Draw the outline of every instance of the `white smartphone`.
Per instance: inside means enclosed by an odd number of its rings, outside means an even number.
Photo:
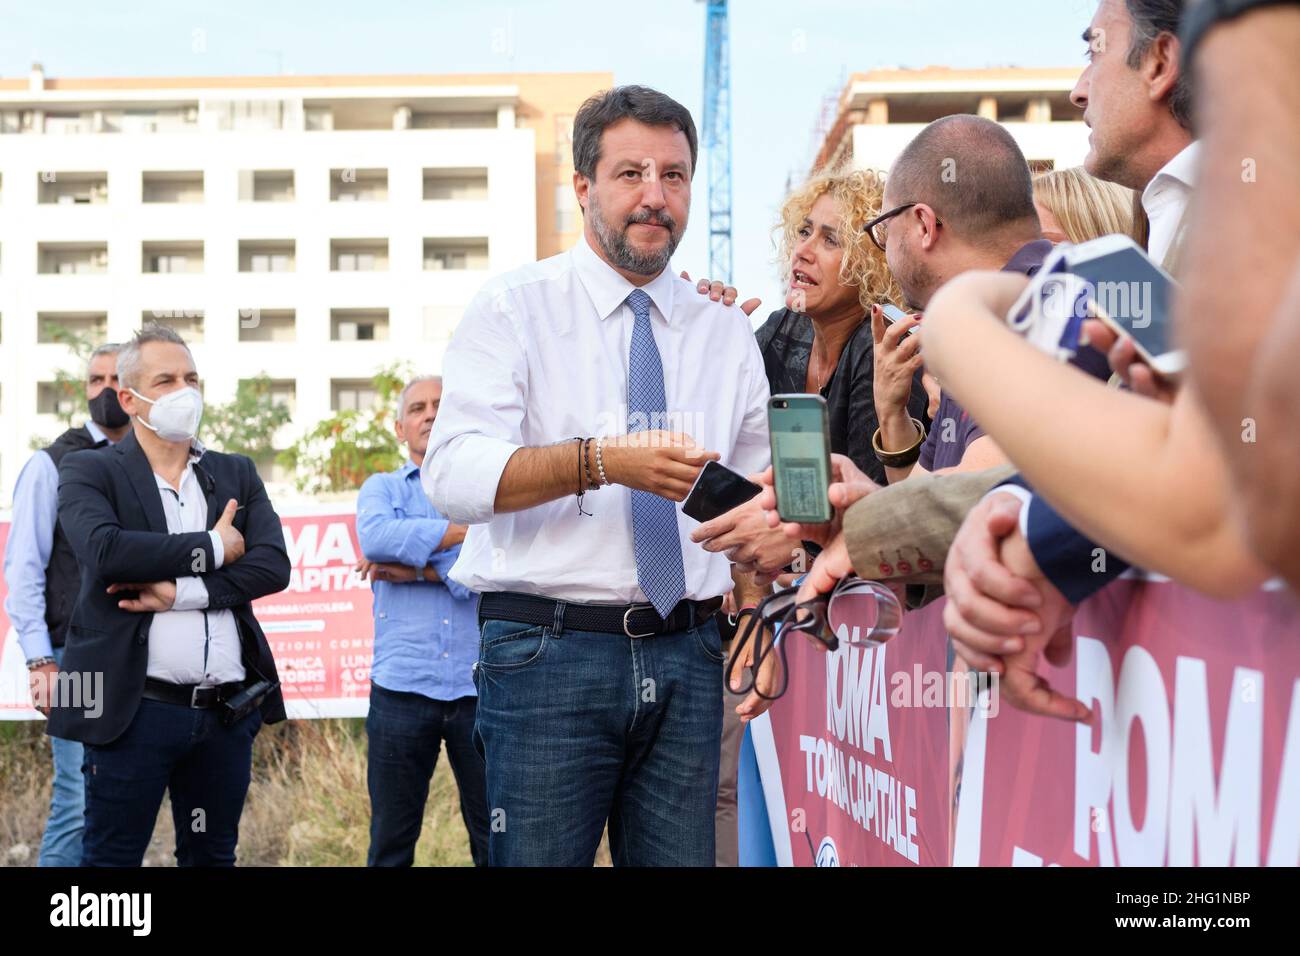
[[[883,314],[887,325],[891,325],[908,317],[908,313],[894,305],[886,303],[880,307]],[[904,333],[903,338],[913,335],[919,328],[919,326],[915,326]]]
[[[1186,355],[1172,347],[1172,297],[1176,286],[1174,280],[1155,263],[1132,240],[1122,236],[1108,236],[1084,245],[1093,246],[1090,257],[1070,263],[1070,273],[1084,280],[1091,288],[1091,313],[1118,334],[1131,340],[1142,359],[1158,374],[1171,378],[1186,368]]]
[[[1139,355],[1156,373],[1170,378],[1185,368],[1186,356],[1171,346],[1171,299],[1176,285],[1173,279],[1151,260],[1145,251],[1127,236],[1112,235],[1076,245],[1062,244],[1056,248],[1005,318],[1009,326],[1044,351],[1066,361],[1077,352],[1083,319],[1096,318],[1133,343]]]

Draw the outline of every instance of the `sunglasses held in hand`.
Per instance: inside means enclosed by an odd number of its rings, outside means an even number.
[[[801,633],[833,652],[842,642],[850,646],[874,647],[885,643],[897,633],[902,615],[902,608],[895,594],[881,583],[847,576],[830,592],[801,603],[796,601],[797,586],[773,593],[757,605],[738,632],[725,677],[728,686],[738,693],[756,692],[760,698],[775,700],[784,694],[788,686],[788,669],[785,641],[790,633]],[[754,653],[743,686],[733,687],[732,682],[744,649],[751,641]],[[765,666],[775,667],[774,681],[765,686],[757,679]]]

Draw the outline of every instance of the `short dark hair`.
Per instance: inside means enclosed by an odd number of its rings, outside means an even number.
[[[1161,35],[1167,33],[1177,37],[1186,6],[1185,0],[1125,0],[1132,25],[1126,61],[1130,68],[1137,69],[1154,42]],[[1179,75],[1168,97],[1168,106],[1173,116],[1184,129],[1192,129],[1191,111],[1192,101],[1190,77],[1181,69],[1181,64],[1175,63]]]
[[[940,118],[927,125],[898,155],[886,183],[891,202],[921,202],[932,206],[947,227],[967,241],[979,243],[986,237],[996,237],[1011,227],[1038,228],[1031,173],[1020,147],[1006,129],[996,122],[971,114],[958,114]]]
[[[692,178],[696,167],[698,143],[695,125],[689,111],[669,96],[644,86],[628,85],[613,88],[594,95],[586,100],[575,115],[573,128],[572,147],[575,171],[593,181],[600,156],[601,137],[607,127],[625,118],[630,118],[650,126],[673,126],[685,134],[689,144]]]

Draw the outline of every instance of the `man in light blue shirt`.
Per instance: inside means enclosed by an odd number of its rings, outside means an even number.
[[[66,629],[81,581],[75,554],[57,522],[59,462],[67,452],[117,443],[130,428],[130,420],[117,401],[117,344],[106,344],[94,350],[87,369],[86,393],[91,419],[83,426],[67,430],[49,446],[35,453],[23,468],[15,487],[12,525],[4,557],[4,574],[9,587],[5,607],[27,662],[33,706],[48,714],[48,692],[61,665]],[[81,860],[84,807],[83,752],[81,742],[51,737],[54,770],[50,808],[38,856],[38,866],[78,866]]]
[[[413,861],[432,775],[443,742],[460,791],[461,808],[475,865],[486,865],[488,828],[485,765],[473,741],[477,699],[472,671],[478,655],[477,595],[446,575],[458,556],[466,528],[452,524],[431,506],[420,483],[420,469],[441,398],[441,378],[426,376],[412,380],[401,393],[395,431],[407,447],[410,460],[391,473],[371,475],[361,487],[357,507],[357,532],[364,559],[357,569],[373,580],[375,635],[368,719],[368,785],[372,809],[369,866],[409,866]]]

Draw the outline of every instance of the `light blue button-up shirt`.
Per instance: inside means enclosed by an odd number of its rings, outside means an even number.
[[[33,454],[21,471],[15,487],[12,520],[4,557],[4,573],[8,588],[5,610],[17,633],[19,643],[27,660],[53,655],[52,644],[45,618],[46,607],[45,600],[46,573],[52,553],[57,516],[58,496],[58,469],[49,454],[42,450]],[[85,426],[95,442],[108,441],[107,437],[93,421],[86,421]]]
[[[477,595],[446,575],[459,556],[460,546],[436,550],[450,523],[429,502],[421,486],[419,469],[409,461],[394,472],[373,475],[363,484],[358,497],[356,526],[362,553],[369,561],[397,563],[417,568],[432,566],[442,578],[442,582],[416,581],[407,583],[373,582],[375,638],[371,680],[388,690],[414,693],[444,701],[475,695],[472,669],[478,655]]]

